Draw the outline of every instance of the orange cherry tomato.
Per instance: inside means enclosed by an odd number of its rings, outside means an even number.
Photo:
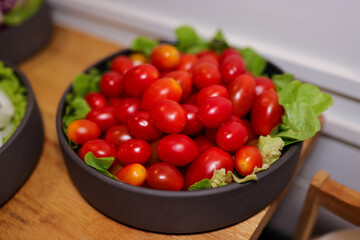
[[[118,171],[116,175],[117,178],[121,181],[132,185],[139,186],[143,185],[145,181],[146,177],[146,170],[144,166],[140,164],[136,163],[134,163],[125,166]]]
[[[250,145],[246,145],[238,150],[235,155],[235,168],[240,175],[245,176],[246,176],[252,173],[255,167],[261,168],[263,161],[262,156],[259,150],[255,147]]]
[[[151,63],[158,68],[162,70],[167,70],[174,69],[179,65],[180,61],[180,52],[173,46],[169,44],[160,44],[153,49],[150,56]]]
[[[96,139],[100,137],[101,131],[100,127],[94,122],[90,120],[84,119],[78,119],[80,120],[75,120],[70,123],[67,130],[67,134],[70,140],[80,145],[82,145],[86,142],[90,140]]]

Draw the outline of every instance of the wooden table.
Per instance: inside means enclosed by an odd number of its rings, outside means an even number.
[[[0,239],[135,239],[224,239],[228,240],[235,239],[257,239],[271,217],[281,200],[283,194],[263,210],[249,219],[231,227],[207,233],[191,235],[174,235],[156,234],[135,229],[121,224],[108,218],[89,205],[80,195],[72,183],[67,172],[60,149],[55,128],[55,114],[61,95],[77,74],[84,70],[89,65],[109,54],[120,49],[122,47],[97,38],[61,27],[55,27],[54,34],[50,42],[43,50],[20,65],[20,69],[26,74],[31,82],[41,110],[46,134],[43,153],[37,166],[28,180],[12,199],[7,202],[0,210]],[[298,170],[311,148],[316,137],[305,142]]]

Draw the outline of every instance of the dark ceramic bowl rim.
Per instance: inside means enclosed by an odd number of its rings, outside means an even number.
[[[85,171],[104,183],[109,184],[117,188],[121,188],[131,192],[144,194],[148,195],[165,196],[169,198],[189,198],[207,195],[219,194],[241,188],[250,184],[256,185],[256,181],[252,181],[240,184],[234,183],[215,188],[195,191],[171,191],[152,189],[135,186],[122,182],[116,180],[106,176],[84,163],[84,162],[75,152],[70,146],[63,130],[62,125],[62,118],[65,106],[65,100],[66,96],[72,89],[71,83],[63,95],[58,106],[56,118],[56,128],[59,136],[60,142],[64,149],[70,156],[71,160],[75,162],[80,167]],[[287,148],[278,161],[271,165],[269,169],[257,173],[258,178],[260,179],[270,174],[278,168],[285,164],[297,149],[296,147],[297,143],[287,146]],[[117,52],[106,57],[93,64],[84,71],[83,72],[87,72],[92,68],[103,64],[119,54],[127,54],[131,52],[128,48]],[[268,61],[272,66],[280,70],[276,65]]]
[[[19,125],[16,129],[12,135],[5,144],[3,144],[0,148],[0,155],[4,152],[6,151],[7,147],[11,145],[21,134],[22,131],[26,124],[29,120],[34,107],[35,101],[35,97],[31,86],[29,81],[25,75],[18,68],[11,64],[2,60],[0,60],[1,61],[3,62],[6,67],[8,67],[12,68],[15,74],[23,85],[24,85],[26,89],[27,103],[26,111]]]

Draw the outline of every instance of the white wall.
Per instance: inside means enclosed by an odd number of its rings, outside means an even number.
[[[129,45],[133,38],[139,35],[168,39],[174,39],[173,30],[181,24],[189,24],[195,27],[202,36],[210,37],[218,27],[222,29],[230,43],[237,46],[251,46],[288,72],[292,72],[301,80],[315,84],[330,92],[335,101],[334,106],[326,112],[323,132],[326,136],[322,137],[281,207],[270,224],[274,228],[284,232],[290,236],[293,232],[306,190],[308,184],[313,174],[319,169],[325,169],[349,187],[359,187],[360,175],[356,174],[355,165],[359,170],[360,158],[360,30],[360,0],[320,0],[316,1],[308,0],[297,1],[277,0],[259,0],[255,1],[233,0],[224,1],[200,0],[167,1],[163,0],[141,1],[123,0],[49,0],[54,9],[54,15],[57,22],[124,45]],[[321,222],[334,218],[325,216]],[[335,225],[341,225],[340,221],[334,220]],[[292,221],[286,220],[290,213]]]

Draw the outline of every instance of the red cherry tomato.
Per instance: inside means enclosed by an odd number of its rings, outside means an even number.
[[[201,131],[203,128],[202,124],[200,123],[198,113],[199,113],[199,109],[197,106],[190,104],[183,104],[182,106],[183,108],[186,112],[187,116],[187,120],[185,126],[185,127],[182,132],[183,134],[188,135],[192,135]]]
[[[214,170],[216,169],[218,170],[223,168],[227,171],[233,171],[234,167],[233,159],[232,159],[231,155],[217,147],[211,147],[200,153],[196,159],[190,164],[186,172],[185,179],[185,188],[187,191],[190,186],[199,181],[206,178],[211,179],[213,175]]]
[[[224,50],[219,57],[219,60],[220,64],[223,63],[223,62],[227,57],[232,55],[239,56],[240,56],[240,54],[236,49],[232,48],[228,48]]]
[[[133,67],[133,64],[129,57],[123,56],[117,56],[111,61],[110,65],[110,69],[117,72],[121,75],[124,76],[125,73],[132,67]]]
[[[169,44],[160,44],[155,47],[152,51],[150,57],[151,63],[158,68],[162,70],[170,70],[175,68],[179,65],[180,61],[180,52],[173,46]]]
[[[242,119],[241,119],[235,115],[232,115],[229,120],[229,121],[234,120],[232,121],[236,121],[243,124],[244,123]]]
[[[146,171],[145,167],[140,164],[136,163],[134,163],[123,167],[117,172],[116,176],[120,181],[133,185],[137,186],[141,186],[145,183],[146,177]]]
[[[251,127],[250,121],[247,119],[243,119],[241,120],[244,126],[246,127],[248,135],[248,142],[253,141],[251,140],[257,139],[257,137],[255,133],[253,131]]]
[[[235,157],[235,167],[238,173],[243,176],[246,176],[252,173],[255,167],[259,167],[258,168],[262,167],[263,159],[262,161],[262,156],[260,152],[256,147],[247,145],[241,148],[236,152]]]
[[[215,144],[216,142],[216,137],[218,129],[219,128],[205,128],[205,134],[208,139]]]
[[[151,155],[150,159],[146,162],[145,167],[148,168],[152,165],[158,162],[160,162],[160,159],[158,155],[158,147],[160,140],[160,139],[153,141],[149,143],[151,148]]]
[[[96,122],[102,131],[107,131],[109,128],[118,124],[117,120],[115,116],[115,107],[111,106],[106,106],[104,107],[93,109],[86,115],[86,119]]]
[[[158,154],[161,160],[165,162],[169,163],[177,167],[184,166],[191,162],[197,157],[198,153],[198,149],[196,143],[189,137],[183,134],[174,134],[163,137],[160,141],[158,147]]]
[[[151,188],[155,189],[175,191],[180,191],[182,188],[184,184],[184,179],[182,175],[179,170],[170,164],[163,162],[159,162],[161,163],[156,163],[151,166],[150,167],[147,171],[146,177],[146,181]]]
[[[192,79],[189,73],[184,71],[174,71],[165,75],[165,77],[173,78],[181,87],[182,89],[182,93],[181,102],[183,102],[187,100],[191,93],[193,82],[192,84]]]
[[[120,103],[122,100],[123,99],[119,97],[115,97],[113,98],[109,98],[108,101],[109,105],[112,106],[113,106],[117,107]]]
[[[197,93],[192,93],[188,99],[186,100],[185,104],[189,104],[196,105]]]
[[[101,134],[101,130],[98,125],[94,122],[86,119],[78,119],[80,120],[75,120],[70,123],[67,130],[67,134],[70,140],[78,144],[78,145],[82,145],[87,141],[99,138]]]
[[[85,97],[85,99],[87,103],[91,108],[105,107],[107,102],[105,96],[99,93],[95,92],[90,92],[92,93],[88,93]]]
[[[192,75],[194,83],[195,86],[199,89],[212,85],[221,83],[221,75],[218,69],[214,64],[206,62],[201,62],[203,63],[198,64],[193,68]]]
[[[201,52],[197,53],[197,57],[200,58],[204,57],[205,56],[210,56],[214,58],[217,58],[217,55],[214,51],[210,50],[202,50],[204,51],[199,51]]]
[[[193,65],[195,66],[201,63],[206,62],[213,64],[217,67],[219,67],[219,62],[216,56],[215,56],[211,54],[206,54],[206,55],[199,57],[199,58],[195,64]]]
[[[127,124],[129,118],[136,113],[140,111],[140,100],[137,98],[123,98],[117,105],[115,111],[115,115],[117,119],[120,123]]]
[[[265,136],[269,134],[276,126],[280,124],[282,120],[282,116],[284,112],[283,107],[279,103],[278,96],[274,89],[269,89],[264,92],[258,97],[256,99],[253,105],[251,112],[251,126],[255,134]]]
[[[152,65],[148,64],[141,64],[139,65],[134,67],[130,69],[125,73],[123,81],[124,87],[125,92],[130,96],[136,97],[140,97],[143,93],[147,87],[157,80],[159,77],[159,73],[157,69]]]
[[[123,88],[123,81],[122,76],[118,73],[114,71],[110,71],[110,72],[105,73],[101,78],[99,85],[100,89],[100,92],[104,95],[108,97],[117,97],[121,95]]]
[[[197,60],[198,59],[196,55],[192,54],[182,54],[180,58],[180,62],[177,68],[177,70],[185,71],[189,72],[193,69],[192,68]]]
[[[211,85],[206,87],[205,87],[200,90],[197,95],[196,103],[199,107],[209,98],[218,96],[226,98],[229,96],[228,91],[224,86],[218,85]]]
[[[121,164],[126,165],[133,163],[145,164],[150,158],[151,156],[151,148],[149,144],[145,141],[141,139],[131,139],[127,141],[122,143],[121,143],[119,147],[117,152],[118,160]]]
[[[200,108],[199,113],[199,119],[202,124],[206,127],[211,128],[216,128],[220,126],[221,124],[225,122],[231,117],[233,110],[232,104],[230,100],[226,98],[222,97],[213,97],[208,99],[204,102]]]
[[[187,120],[187,115],[185,111],[180,104],[172,100],[164,99],[155,104],[153,108],[150,113],[152,121],[155,127],[161,131],[169,134],[173,134],[181,132],[184,128]]]
[[[248,135],[246,127],[241,123],[236,121],[229,121],[227,122],[221,126],[217,132],[216,140],[217,144],[222,150],[229,151],[233,151],[238,149],[243,146],[247,142],[248,138]]]
[[[92,152],[95,157],[99,158],[112,157],[116,160],[117,158],[116,150],[114,146],[102,139],[95,139],[93,140],[87,141],[79,150],[79,154],[80,158],[84,160],[85,155],[89,152]],[[114,161],[113,165],[114,165],[116,161]]]
[[[128,128],[130,133],[133,137],[143,139],[148,141],[155,140],[161,137],[162,133],[157,129],[156,129],[151,121],[150,113],[145,111],[140,111],[131,116],[128,121]]]
[[[256,96],[255,91],[255,83],[254,79],[250,76],[246,74],[242,74],[234,79],[228,86],[229,95],[229,99],[230,99],[233,105],[234,111],[234,115],[235,115],[241,118],[242,117],[246,115],[250,110],[254,101]]]
[[[150,85],[145,91],[142,97],[141,105],[142,109],[147,110],[151,110],[157,102],[164,99],[175,100],[173,101],[179,102],[181,98],[183,92],[181,86],[172,78],[161,78],[155,82]]]
[[[127,125],[117,125],[110,128],[106,131],[105,138],[106,141],[115,146],[116,150],[118,148],[121,143],[125,142],[130,139],[131,139],[131,137],[129,133]]]
[[[241,57],[239,56],[234,55],[230,55],[225,59],[224,60],[220,66],[220,71],[222,75],[223,81],[228,84],[238,76],[244,73],[245,71],[245,63]]]
[[[274,83],[269,78],[265,77],[255,77],[254,80],[255,78],[256,89],[255,87],[256,95],[257,96],[261,95],[264,91],[271,88],[275,90],[276,90]]]
[[[211,147],[216,146],[204,135],[200,135],[196,137],[195,136],[194,140],[198,147],[199,153]]]

